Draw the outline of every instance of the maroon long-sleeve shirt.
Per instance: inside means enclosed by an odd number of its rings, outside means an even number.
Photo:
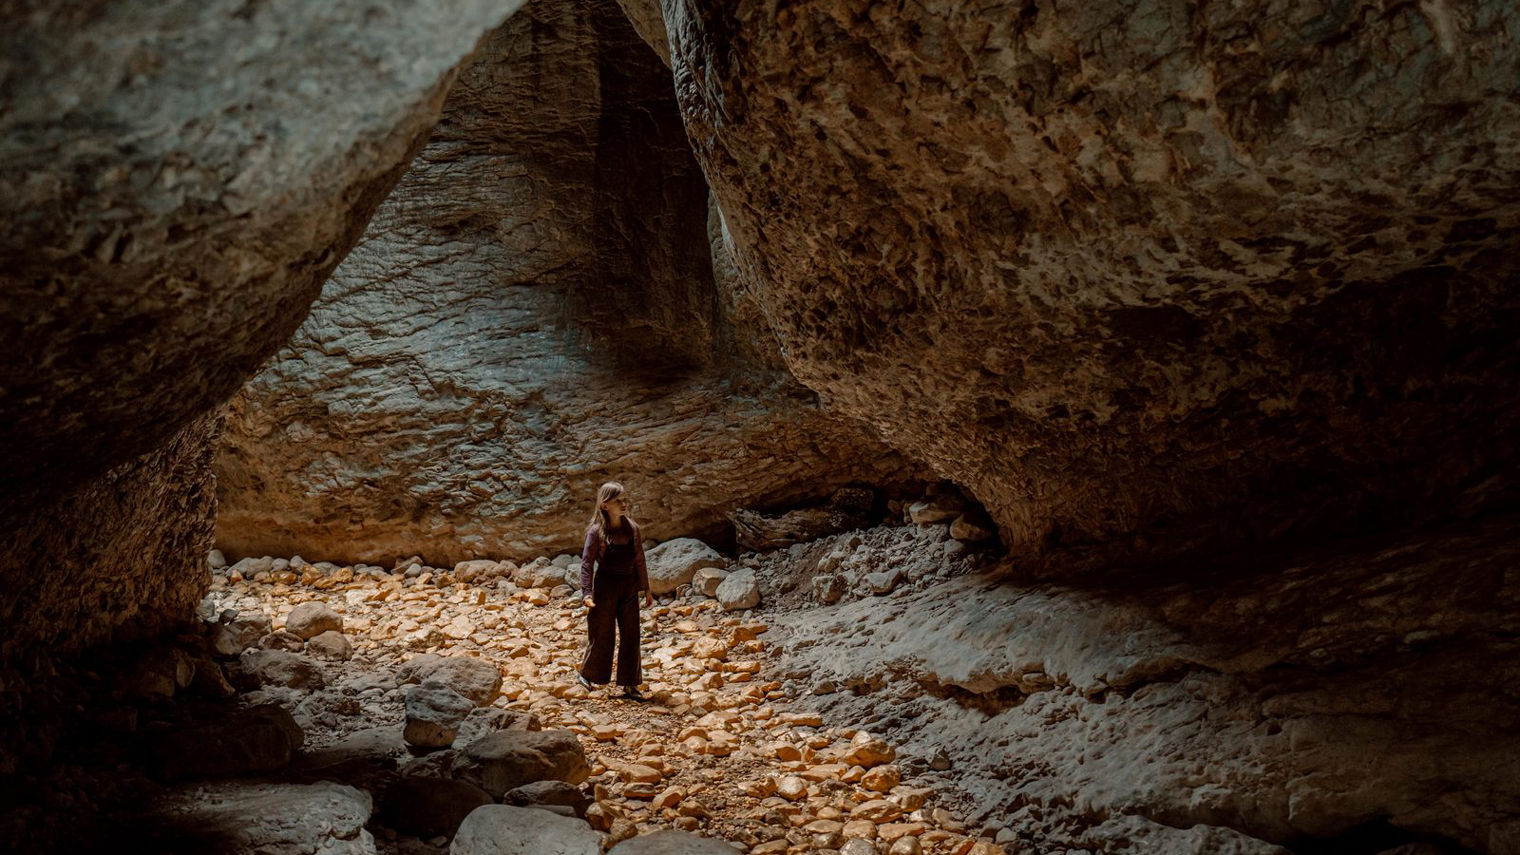
[[[600,559],[605,548],[603,541],[597,537],[594,528],[588,527],[583,550],[580,575],[582,591],[589,597],[593,591],[593,568]],[[646,592],[650,590],[647,573],[647,569],[640,527],[629,519],[628,523],[632,530],[633,548],[633,566],[637,576],[637,591]]]

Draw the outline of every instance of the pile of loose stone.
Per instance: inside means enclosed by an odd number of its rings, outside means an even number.
[[[588,692],[573,681],[585,639],[575,557],[543,558],[518,567],[510,562],[473,561],[436,569],[413,557],[390,568],[313,564],[297,559],[249,559],[230,566],[213,554],[214,586],[202,609],[218,656],[227,657],[247,715],[288,718],[305,743],[283,775],[373,794],[379,806],[366,823],[380,852],[561,851],[617,851],[697,852],[716,844],[719,852],[990,855],[1002,851],[989,840],[978,840],[935,802],[935,793],[906,780],[893,746],[878,735],[790,710],[784,685],[766,677],[768,627],[758,616],[757,556],[747,556],[732,566],[707,546],[684,538],[649,548],[650,578],[663,603],[643,613],[645,679],[650,702],[639,704]],[[661,830],[699,834],[706,842],[649,835]],[[359,834],[328,837],[363,846]],[[504,839],[519,840],[518,849],[500,849]],[[527,826],[520,811],[538,811]]]

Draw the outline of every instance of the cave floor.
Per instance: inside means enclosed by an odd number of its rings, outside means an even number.
[[[390,727],[399,733],[406,723],[400,692],[362,682],[395,670],[418,653],[478,657],[493,661],[504,676],[499,708],[533,714],[545,729],[565,728],[580,736],[593,770],[586,787],[596,798],[615,838],[673,827],[742,844],[751,853],[829,851],[856,837],[875,841],[876,852],[995,855],[1003,850],[987,838],[979,839],[938,802],[934,789],[915,786],[898,764],[871,758],[871,768],[844,760],[855,743],[867,738],[847,721],[827,721],[815,712],[794,712],[784,684],[767,676],[772,652],[762,611],[726,615],[714,599],[672,600],[643,612],[642,634],[646,703],[618,699],[613,688],[589,693],[573,680],[584,643],[584,611],[576,597],[552,597],[546,589],[511,591],[455,585],[448,588],[361,579],[320,591],[298,585],[262,584],[218,577],[208,598],[217,608],[260,609],[274,616],[277,631],[291,607],[316,598],[344,615],[344,632],[355,648],[351,660],[323,663],[328,689],[304,695],[281,687],[255,690],[240,699],[246,703],[277,701],[294,709],[310,750],[333,745],[363,730]],[[379,814],[371,826],[381,853],[446,852],[445,839],[422,840],[395,832]]]

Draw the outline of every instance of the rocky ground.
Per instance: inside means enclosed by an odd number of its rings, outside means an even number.
[[[181,847],[191,838],[280,840],[304,852],[299,838],[347,852],[431,853],[476,851],[455,830],[471,810],[485,804],[559,803],[554,810],[586,820],[600,848],[667,828],[696,833],[753,853],[810,852],[991,855],[1001,848],[944,807],[949,798],[916,782],[910,768],[928,769],[928,759],[900,755],[888,736],[796,707],[786,685],[772,677],[775,637],[768,612],[803,606],[817,563],[840,564],[828,547],[874,542],[891,556],[928,558],[933,570],[913,581],[896,574],[889,582],[906,590],[966,569],[981,558],[948,536],[948,524],[851,533],[762,555],[726,559],[694,540],[673,541],[651,547],[651,576],[661,602],[642,615],[646,703],[578,687],[573,676],[584,646],[584,614],[572,555],[527,563],[477,561],[433,569],[415,557],[388,569],[266,558],[226,566],[214,552],[212,589],[200,608],[201,625],[173,642],[135,650],[106,667],[120,674],[106,695],[81,685],[79,694],[98,698],[90,715],[119,738],[147,740],[147,754],[119,753],[106,788],[107,771],[64,766],[54,804],[86,812],[137,811],[171,819],[132,826],[143,839]],[[533,775],[547,781],[494,781],[481,745],[548,756]],[[6,815],[11,835],[60,829],[47,805]],[[868,589],[870,568],[858,561],[837,570],[851,600]],[[95,673],[80,668],[64,681],[85,684]],[[757,571],[773,604],[761,605]]]
[[[1411,535],[1387,550],[1349,542],[1294,554],[1174,571],[1175,578],[1087,589],[1011,581],[956,496],[945,493],[893,511],[893,522],[731,559],[690,538],[650,545],[650,578],[660,602],[642,615],[646,702],[627,701],[574,683],[585,631],[574,556],[432,568],[416,556],[387,568],[261,558],[226,566],[214,552],[211,588],[196,624],[174,638],[115,650],[97,661],[43,662],[30,674],[4,673],[0,693],[12,753],[0,757],[0,840],[90,842],[144,840],[151,851],[470,855],[477,852],[680,852],[727,851],[861,855],[1040,853],[1303,855],[1516,853],[1515,792],[1514,665],[1520,615],[1513,516]]]

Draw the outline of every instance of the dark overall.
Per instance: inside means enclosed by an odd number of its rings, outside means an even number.
[[[640,658],[638,576],[634,563],[634,544],[632,532],[625,529],[610,532],[593,577],[592,598],[595,604],[587,613],[589,645],[581,666],[581,674],[591,683],[606,684],[611,676],[615,633],[617,653],[617,684],[624,686],[637,686],[642,682]]]

